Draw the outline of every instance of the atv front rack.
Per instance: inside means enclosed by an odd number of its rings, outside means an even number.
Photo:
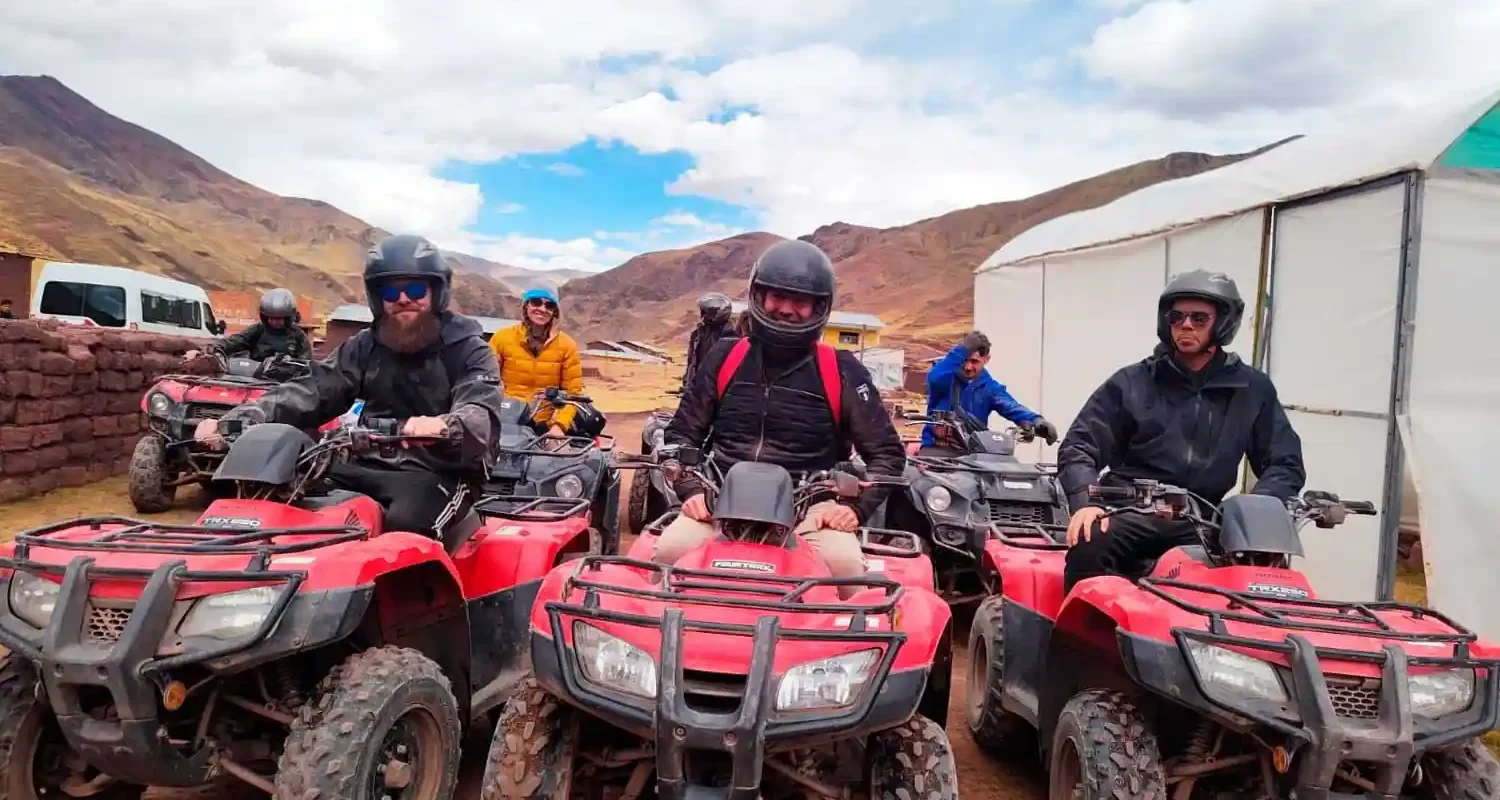
[[[884,577],[822,578],[796,578],[756,574],[732,569],[694,569],[619,556],[591,555],[577,561],[563,588],[565,595],[582,588],[592,595],[618,595],[684,604],[753,609],[774,612],[851,614],[850,631],[864,631],[869,614],[892,616],[904,592],[903,584]],[[810,603],[804,598],[813,588],[859,586],[884,589],[882,602],[868,604],[832,603]],[[596,573],[605,565],[633,568],[649,574],[659,589],[625,586],[584,577],[588,573]],[[746,597],[683,594],[687,590],[739,593]]]
[[[1224,622],[1228,621],[1290,630],[1360,636],[1394,640],[1454,644],[1455,657],[1467,658],[1467,645],[1477,639],[1476,634],[1440,612],[1397,601],[1355,602],[1271,597],[1186,581],[1146,577],[1138,580],[1138,584],[1147,592],[1188,612],[1208,617],[1208,632],[1218,635],[1229,635]],[[1414,620],[1430,618],[1449,628],[1449,632],[1420,632],[1396,630],[1375,611],[1405,612]],[[1214,608],[1195,603],[1168,590],[1175,589],[1218,596],[1229,600],[1228,608]],[[1249,613],[1239,612],[1237,608],[1245,608]]]
[[[902,704],[901,691],[885,692],[894,661],[908,635],[887,624],[884,630],[869,630],[868,614],[893,616],[904,587],[886,579],[803,579],[748,575],[724,570],[694,570],[618,557],[590,556],[581,560],[563,588],[565,598],[576,588],[586,589],[582,604],[554,600],[546,603],[557,676],[570,696],[633,726],[655,742],[657,787],[662,798],[695,797],[686,769],[690,751],[726,752],[731,763],[730,787],[713,795],[735,799],[759,797],[768,735],[775,740],[844,733],[868,724],[887,724],[888,706]],[[779,684],[775,668],[776,646],[785,640],[875,644],[883,653],[856,700],[847,707],[807,712],[778,712],[774,706]],[[565,642],[565,615],[575,620],[612,622],[661,630],[657,693],[653,699],[627,699],[587,680]],[[800,613],[848,612],[853,619],[847,630],[784,627],[781,617],[763,614],[754,625],[686,619],[682,608],[668,606],[659,617],[602,609],[599,597],[606,594],[653,598],[680,604],[712,605]],[[749,637],[754,643],[743,683],[727,688],[715,672],[715,681],[684,669],[684,639],[688,631]],[[865,584],[886,589],[884,600],[871,604],[812,604],[801,600],[812,587]],[[659,574],[663,589],[652,590],[601,583],[582,576],[607,564],[635,567]],[[681,594],[683,590],[740,591],[759,597],[712,597]],[[731,576],[743,586],[711,582]],[[901,719],[911,714],[904,704]],[[720,702],[705,706],[706,697]]]
[[[588,499],[581,498],[571,499],[543,496],[485,495],[475,505],[473,510],[481,516],[520,521],[552,522],[570,518],[587,511],[591,503]]]
[[[971,455],[979,455],[979,452],[960,456],[933,456],[911,455],[907,456],[908,463],[917,468],[943,472],[966,472],[1001,475],[1008,471],[998,464],[974,464],[964,460]],[[1013,472],[1034,472],[1049,476],[1057,474],[1056,464],[1041,462],[1017,462],[1018,468]]]
[[[1022,524],[1008,523],[990,523],[991,534],[1002,543],[1008,546],[1022,549],[1048,551],[1065,551],[1070,549],[1065,542],[1059,542],[1050,532],[1066,532],[1068,526],[1037,523]]]
[[[196,555],[244,554],[254,556],[243,573],[233,573],[239,580],[252,573],[266,574],[271,556],[300,552],[367,538],[370,532],[358,526],[322,526],[287,528],[263,528],[227,533],[225,527],[158,523],[126,517],[100,516],[79,518],[21,531],[14,538],[14,561],[27,561],[32,547],[89,552],[121,552]],[[85,527],[95,532],[113,525],[122,526],[90,539],[61,539],[56,534]],[[276,536],[300,536],[315,537],[304,541],[277,544],[270,541]],[[6,559],[0,559],[0,567],[4,567]]]

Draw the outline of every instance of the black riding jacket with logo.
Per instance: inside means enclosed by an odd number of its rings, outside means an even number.
[[[1095,391],[1078,414],[1061,442],[1058,458],[1060,478],[1072,512],[1088,505],[1087,486],[1100,482],[1100,472],[1107,467],[1106,483],[1122,484],[1132,479],[1151,479],[1186,488],[1217,504],[1236,483],[1242,461],[1246,459],[1257,479],[1252,492],[1286,500],[1301,492],[1306,478],[1300,438],[1291,425],[1268,375],[1221,350],[1201,373],[1189,373],[1180,366],[1165,346],[1159,344],[1152,356],[1118,370]]]

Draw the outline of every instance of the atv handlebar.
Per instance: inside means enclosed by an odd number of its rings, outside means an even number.
[[[672,480],[684,470],[701,481],[712,498],[720,488],[719,482],[705,468],[710,465],[703,457],[701,449],[684,445],[664,445],[648,454],[617,452],[615,466],[620,469],[660,469]],[[879,476],[860,478],[844,470],[832,469],[804,473],[796,486],[795,497],[800,511],[805,501],[819,494],[830,493],[841,499],[854,499],[859,497],[865,489],[877,486],[907,486],[909,482],[903,478]]]
[[[967,437],[968,432],[952,411],[940,411],[927,415],[914,411],[909,411],[898,405],[893,408],[893,416],[907,425],[936,425],[950,427],[962,437]],[[1034,442],[1036,435],[1034,427],[1029,425],[1011,425],[1001,430],[1002,434],[1014,439],[1019,443],[1024,444]]]
[[[1218,511],[1214,504],[1186,489],[1152,480],[1137,479],[1130,486],[1108,485],[1092,485],[1088,487],[1088,498],[1106,507],[1106,516],[1118,513],[1142,513],[1169,519],[1192,521],[1203,527],[1218,528]],[[1344,501],[1332,492],[1309,490],[1300,496],[1286,500],[1287,511],[1295,521],[1311,521],[1320,528],[1328,529],[1343,523],[1348,515],[1375,515],[1379,512],[1371,501]]]

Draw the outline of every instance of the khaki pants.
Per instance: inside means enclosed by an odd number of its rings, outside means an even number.
[[[835,578],[863,578],[867,574],[857,533],[829,529],[813,529],[805,520],[796,527],[796,533],[817,551]],[[652,561],[670,564],[715,535],[715,528],[712,524],[700,522],[680,514],[661,534],[653,552]],[[839,595],[846,599],[861,590],[861,586],[840,586]],[[815,510],[827,505],[832,505],[834,501],[826,501],[810,507],[808,517]]]

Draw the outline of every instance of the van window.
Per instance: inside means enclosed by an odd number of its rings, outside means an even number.
[[[207,323],[206,329],[212,332],[216,332],[218,323],[209,304],[205,302],[199,302],[203,313],[203,316]]]
[[[197,329],[201,327],[202,320],[198,301],[188,300],[178,301],[180,308],[180,317],[179,324],[181,327]]]
[[[40,314],[66,316],[84,317],[103,327],[124,327],[126,322],[126,295],[123,287],[74,282],[54,282],[45,285],[39,308]]]
[[[142,322],[146,323],[179,325],[181,311],[181,301],[156,295],[142,290],[141,295],[141,310]]]

